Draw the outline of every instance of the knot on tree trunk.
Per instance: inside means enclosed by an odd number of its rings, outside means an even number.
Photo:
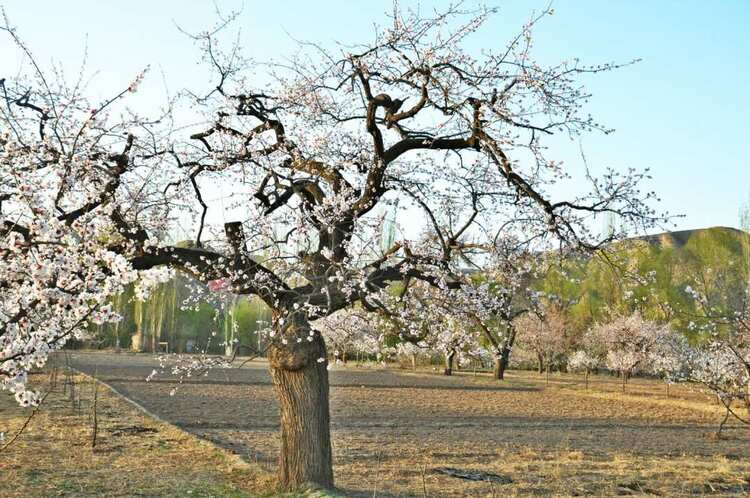
[[[295,335],[291,337],[285,336],[287,344],[276,342],[269,347],[268,356],[270,366],[274,368],[290,371],[297,371],[317,363],[322,357],[324,363],[326,359],[326,353],[319,335],[317,331],[312,342],[307,339],[308,334],[304,334],[300,343]]]
[[[271,367],[288,371],[297,371],[321,363],[324,367],[326,363],[326,351],[324,342],[319,332],[312,330],[309,323],[305,317],[297,315],[288,316],[287,326],[277,328],[276,340],[270,346],[268,352],[269,363]]]

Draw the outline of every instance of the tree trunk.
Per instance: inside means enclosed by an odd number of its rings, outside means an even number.
[[[454,362],[455,350],[451,350],[446,356],[445,361],[445,366],[444,375],[448,376],[452,376],[453,362]]]
[[[493,378],[497,380],[503,380],[504,374],[504,367],[502,358],[497,358],[497,356],[494,360],[493,373]]]
[[[310,483],[325,488],[333,488],[332,456],[329,421],[329,387],[325,344],[320,334],[315,333],[313,342],[306,341],[310,325],[303,321],[291,330],[287,329],[282,335],[289,343],[283,346],[277,343],[269,347],[269,361],[271,377],[279,400],[281,433],[281,450],[279,462],[279,483],[282,488],[288,490],[298,489]],[[296,337],[306,338],[298,344]]]
[[[504,380],[504,373],[509,361],[510,350],[508,348],[504,348],[501,352],[499,358],[496,357],[494,361],[493,377],[497,380]]]
[[[588,390],[589,386],[589,380],[590,370],[587,368],[585,372],[585,389]]]
[[[544,359],[542,355],[541,354],[537,354],[538,364],[538,373],[541,374],[544,372]]]

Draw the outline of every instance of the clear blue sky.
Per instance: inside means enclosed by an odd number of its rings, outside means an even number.
[[[651,1],[558,0],[553,3],[556,13],[536,30],[536,56],[543,61],[550,62],[576,56],[589,63],[643,59],[638,65],[587,80],[588,87],[594,94],[589,110],[598,120],[618,131],[610,136],[591,134],[582,140],[590,164],[624,167],[650,167],[655,177],[651,186],[663,199],[659,207],[686,216],[677,222],[678,229],[719,225],[738,226],[738,208],[750,198],[750,162],[747,158],[750,105],[748,90],[750,74],[750,2],[743,0],[703,1]],[[175,27],[175,22],[192,31],[204,28],[214,20],[212,2],[179,0],[82,1],[0,0],[11,20],[42,62],[57,61],[74,77],[88,34],[89,70],[100,70],[91,91],[107,94],[128,84],[136,73],[149,63],[154,69],[144,87],[145,99],[158,98],[164,88],[159,71],[163,71],[171,90],[204,84],[196,70],[197,50]],[[353,42],[370,40],[373,22],[386,23],[383,13],[392,7],[389,1],[292,1],[258,2],[246,0],[239,24],[247,54],[257,59],[277,58],[294,50],[289,34],[304,40]],[[493,1],[502,11],[472,42],[477,46],[502,46],[534,10],[546,6],[546,0]],[[14,73],[19,65],[4,40],[0,42],[0,76]],[[577,147],[561,142],[559,156],[571,164],[579,163]],[[217,0],[224,11],[244,5],[238,2]],[[445,2],[422,1],[422,8],[441,7]]]

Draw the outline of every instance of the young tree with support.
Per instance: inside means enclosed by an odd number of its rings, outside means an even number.
[[[573,353],[568,357],[568,367],[574,371],[584,371],[584,380],[585,388],[588,389],[589,385],[589,379],[590,373],[598,367],[600,363],[600,358],[597,356],[583,349],[579,349]]]

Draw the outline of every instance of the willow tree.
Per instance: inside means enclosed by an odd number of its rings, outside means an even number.
[[[144,287],[168,279],[173,268],[206,282],[221,280],[236,294],[255,294],[273,311],[268,352],[270,371],[279,401],[281,421],[280,482],[286,488],[309,482],[333,486],[326,345],[311,323],[358,302],[367,308],[369,296],[395,281],[420,280],[445,290],[461,286],[462,262],[481,248],[490,249],[497,234],[516,233],[537,247],[568,244],[594,250],[600,242],[587,231],[588,219],[598,213],[617,212],[625,224],[650,226],[656,218],[638,184],[646,175],[630,170],[621,175],[609,170],[578,196],[557,200],[546,193],[550,184],[569,173],[548,155],[545,139],[558,131],[574,135],[593,130],[606,131],[581,109],[588,98],[579,77],[612,69],[612,65],[582,66],[576,58],[548,67],[533,60],[531,28],[547,11],[530,21],[507,45],[468,52],[464,44],[495,11],[489,9],[467,12],[453,8],[430,16],[395,9],[386,28],[376,30],[372,42],[333,49],[305,42],[299,55],[282,64],[258,65],[243,59],[238,46],[219,49],[220,29],[195,35],[213,85],[207,93],[184,92],[202,124],[179,127],[169,109],[149,120],[123,110],[123,100],[136,90],[143,73],[112,99],[94,103],[80,94],[84,85],[67,85],[53,73],[45,73],[31,58],[27,73],[0,81],[0,227],[0,375],[23,403],[37,401],[25,383],[25,373],[70,338],[85,333],[87,322],[119,319],[103,302],[135,279]],[[379,247],[380,214],[397,199],[425,214],[422,234],[399,239],[385,249]],[[195,216],[193,243],[188,246],[166,242],[173,224],[187,213]],[[221,192],[239,217],[219,230],[210,221],[220,207],[208,192]],[[6,22],[5,31],[29,57],[31,52]]]

